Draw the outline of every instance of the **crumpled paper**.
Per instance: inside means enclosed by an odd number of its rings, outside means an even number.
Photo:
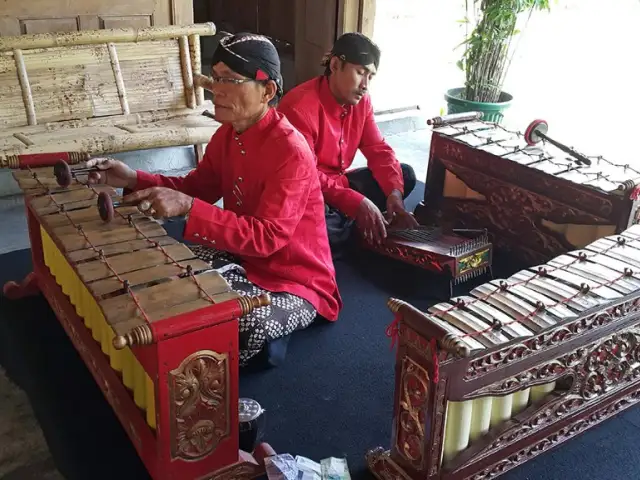
[[[322,480],[351,480],[349,471],[346,459],[333,457],[331,457],[321,460],[321,470]]]
[[[351,480],[346,459],[331,457],[322,460],[318,463],[306,457],[296,455],[295,460],[291,454],[281,454],[265,458],[265,465],[267,476],[269,480]]]
[[[269,480],[298,480],[298,476],[299,470],[295,460],[290,454],[283,454],[279,455],[271,456],[265,459],[265,468]]]
[[[322,470],[320,464],[306,457],[301,456],[297,455],[296,458],[296,463],[299,469],[298,480],[322,480]]]

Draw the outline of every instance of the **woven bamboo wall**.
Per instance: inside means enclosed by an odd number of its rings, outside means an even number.
[[[35,123],[42,123],[123,114],[118,84],[121,77],[130,113],[136,113],[145,111],[186,107],[179,46],[177,40],[151,42],[79,46],[11,52],[0,57],[0,125],[7,127],[31,124],[28,110],[25,106],[23,89],[31,93]]]
[[[194,76],[201,75],[200,35],[214,35],[216,25],[210,23],[187,26],[169,26],[140,29],[130,28],[64,33],[0,37],[0,155],[0,166],[5,167],[12,155],[61,151],[85,152],[92,155],[171,146],[201,145],[207,142],[218,127],[217,123],[201,115],[203,110],[212,108],[211,102],[205,102],[203,89],[194,84]]]
[[[193,75],[200,72],[199,34],[213,34],[216,28],[212,23],[191,26],[142,29],[128,29],[80,32],[75,34],[49,34],[0,37],[0,122],[6,126],[31,125],[59,121],[187,107],[193,108],[197,102],[193,84]],[[202,103],[202,92],[197,91],[198,103]],[[24,112],[16,111],[21,101]]]

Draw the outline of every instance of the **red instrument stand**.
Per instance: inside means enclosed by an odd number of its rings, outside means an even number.
[[[21,283],[7,282],[3,288],[6,298],[16,299],[40,293],[44,295],[123,426],[153,480],[253,479],[265,474],[264,458],[276,454],[268,444],[262,442],[252,454],[239,450],[238,333],[238,320],[241,310],[235,300],[212,305],[201,310],[156,322],[163,333],[154,344],[130,348],[154,383],[156,428],[147,425],[145,413],[135,404],[132,394],[125,386],[119,373],[112,369],[108,358],[50,272],[44,261],[40,224],[26,197],[27,220],[32,252],[33,270]],[[190,331],[182,331],[183,324],[191,325]],[[197,330],[192,326],[204,323],[203,318],[208,321]]]

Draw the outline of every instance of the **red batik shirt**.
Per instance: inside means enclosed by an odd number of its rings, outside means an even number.
[[[385,141],[375,121],[370,95],[365,95],[356,106],[338,104],[329,88],[327,76],[320,76],[305,82],[294,88],[284,96],[278,108],[305,137],[316,154],[320,179],[325,200],[329,205],[338,209],[350,217],[355,217],[363,195],[349,188],[349,183],[345,173],[351,167],[358,149],[362,152],[375,179],[387,197],[395,188],[404,194],[404,186],[401,166],[392,149]]]
[[[241,134],[236,133],[230,125],[222,125],[211,138],[202,161],[186,177],[171,177],[139,171],[136,190],[157,186],[172,188],[196,198],[185,226],[184,239],[226,251],[239,257],[250,281],[267,291],[292,293],[309,301],[325,319],[335,321],[342,306],[342,301],[338,291],[325,221],[324,205],[313,154],[305,140],[291,125],[285,117],[274,109],[270,109],[265,117]],[[212,205],[223,197],[224,209]]]

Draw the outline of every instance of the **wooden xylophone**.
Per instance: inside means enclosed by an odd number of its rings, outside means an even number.
[[[117,208],[109,224],[100,218],[96,202],[99,194],[105,192],[115,198],[117,190],[105,185],[88,186],[82,182],[82,175],[76,173],[65,188],[60,186],[52,167],[27,167],[13,174],[24,193],[33,261],[33,272],[22,285],[10,281],[4,288],[6,297],[15,298],[40,292],[44,295],[121,422],[153,479],[255,478],[264,474],[264,457],[275,454],[268,444],[261,444],[252,452],[239,451],[238,338],[238,318],[270,303],[269,296],[242,296],[231,289],[225,279],[205,262],[198,259],[186,245],[172,238],[158,222],[141,214],[134,205]]]
[[[446,232],[441,228],[433,226],[421,226],[411,229],[389,229],[386,239],[381,243],[369,242],[363,239],[363,244],[371,250],[381,254],[435,273],[445,275],[450,278],[450,291],[453,291],[453,286],[491,271],[492,259],[492,245],[489,241],[486,230],[455,230]]]
[[[581,248],[600,237],[618,233],[637,222],[640,213],[636,189],[640,182],[640,169],[613,163],[599,156],[586,156],[548,137],[546,122],[539,120],[532,122],[524,133],[510,130],[499,124],[482,121],[479,114],[472,112],[437,118],[430,122],[433,128],[424,201],[417,206],[414,213],[421,224],[436,224],[450,228],[488,228],[494,248],[506,251],[526,264],[541,263],[572,249]]]
[[[391,449],[375,448],[366,453],[369,469],[380,479],[402,478],[406,479],[477,480],[496,477],[573,437],[640,401],[640,225],[634,225],[617,236],[608,236],[555,258],[545,264],[520,271],[503,280],[494,280],[473,289],[470,293],[433,306],[425,313],[402,301],[390,298],[389,307],[396,315],[388,334],[398,341]]]

